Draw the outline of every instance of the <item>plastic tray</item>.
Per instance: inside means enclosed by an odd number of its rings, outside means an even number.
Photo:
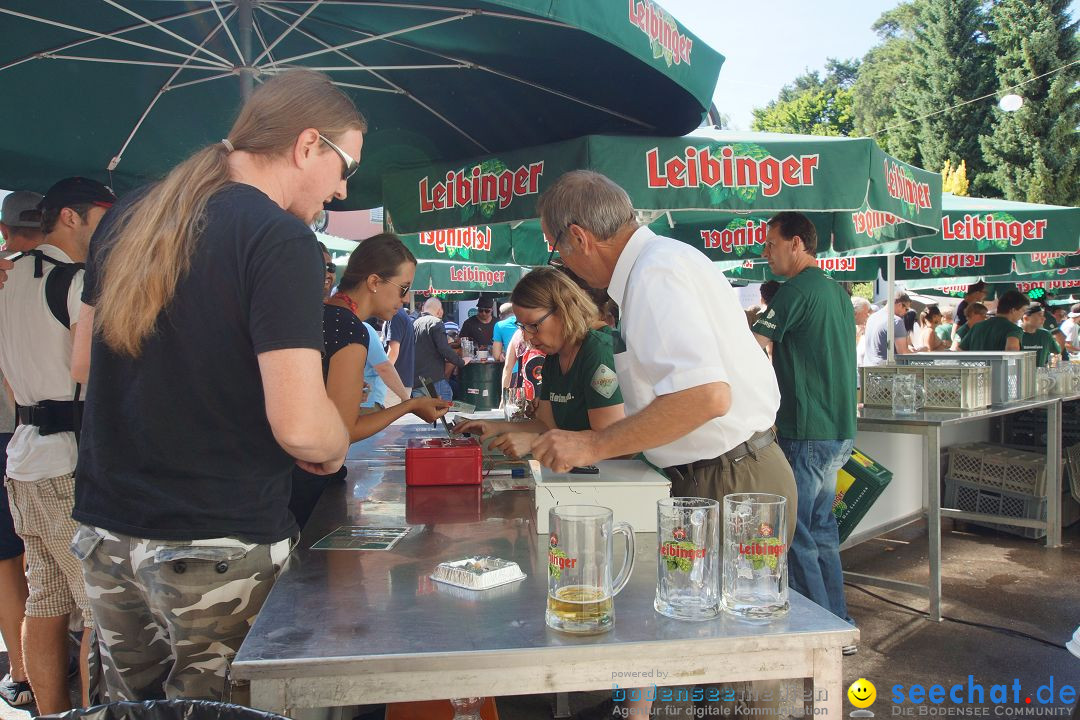
[[[435,581],[470,590],[485,590],[519,581],[526,577],[517,563],[489,556],[475,556],[459,560],[440,563],[430,577]]]

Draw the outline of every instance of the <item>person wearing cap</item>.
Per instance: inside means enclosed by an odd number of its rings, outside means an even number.
[[[1000,296],[997,301],[997,307],[995,316],[987,319],[974,327],[962,337],[959,347],[960,351],[992,352],[1021,350],[1023,331],[1017,324],[1030,302],[1027,297],[1015,290],[1010,290]]]
[[[984,301],[987,295],[987,286],[984,281],[980,280],[969,285],[964,297],[958,305],[956,310],[952,335],[955,339],[958,330],[966,324],[968,318],[966,311],[968,305],[975,303],[980,303]]]
[[[1022,320],[1023,336],[1021,340],[1021,349],[1027,351],[1036,351],[1037,367],[1045,367],[1049,365],[1050,356],[1061,353],[1061,349],[1051,332],[1044,328],[1045,314],[1045,308],[1039,303],[1032,303],[1025,308]]]
[[[492,346],[495,323],[493,317],[493,300],[489,297],[479,297],[477,304],[477,316],[467,318],[462,324],[459,337],[471,339],[477,349],[488,349]]]
[[[1060,327],[1065,339],[1065,350],[1070,353],[1075,353],[1080,352],[1080,302],[1071,306],[1066,318]]]
[[[28,589],[25,572],[24,543],[15,531],[6,489],[0,488],[0,630],[9,654],[9,671],[0,682],[0,698],[13,707],[19,707],[33,703],[33,693],[27,677],[23,660],[21,637]],[[41,228],[40,194],[32,191],[15,191],[5,196],[0,213],[0,230],[6,251],[25,252],[38,247],[45,238]],[[15,427],[15,402],[11,391],[0,372],[0,404],[3,408],[3,424],[0,428],[0,467],[6,466],[6,448]]]
[[[343,465],[349,442],[343,414],[327,394],[323,363],[323,298],[326,271],[311,223],[330,201],[346,199],[348,178],[357,170],[366,123],[351,101],[325,75],[309,70],[288,70],[258,85],[244,104],[225,139],[198,149],[147,190],[130,195],[106,217],[92,241],[83,294],[84,307],[94,315],[93,333],[84,336],[93,353],[80,446],[74,517],[80,523],[70,545],[81,565],[93,608],[105,684],[110,701],[188,698],[218,701],[228,696],[230,664],[274,584],[299,529],[289,508],[293,466],[326,476]]]
[[[6,196],[0,209],[0,232],[4,240],[4,249],[8,251],[23,252],[33,249],[43,242],[44,234],[41,229],[41,211],[38,206],[42,198],[41,194],[30,191],[15,191]]]
[[[781,212],[768,221],[764,255],[773,274],[787,278],[770,301],[767,312],[752,327],[759,344],[771,355],[782,398],[776,420],[777,440],[793,471],[798,492],[798,520],[789,551],[789,575],[791,587],[842,619],[852,622],[847,612],[836,519],[831,509],[835,499],[837,473],[851,455],[856,429],[856,373],[854,345],[854,311],[848,293],[822,270],[816,262],[817,232],[812,222],[800,212]],[[845,648],[845,655],[855,651],[854,644]],[[822,354],[821,347],[835,349]]]
[[[15,528],[26,544],[28,591],[23,645],[28,676],[41,714],[58,713],[71,708],[67,687],[67,636],[69,615],[78,607],[84,626],[80,667],[84,703],[89,702],[86,657],[93,617],[79,563],[69,550],[77,525],[71,517],[75,490],[74,472],[77,458],[76,423],[77,412],[76,387],[71,375],[72,333],[79,326],[84,273],[80,266],[86,260],[92,233],[116,199],[110,189],[95,180],[77,177],[58,181],[39,202],[44,240],[11,270],[7,288],[0,295],[0,366],[17,402],[19,424],[8,447],[5,483],[15,518]],[[47,300],[51,275],[69,267],[74,269],[65,293],[66,324]]]

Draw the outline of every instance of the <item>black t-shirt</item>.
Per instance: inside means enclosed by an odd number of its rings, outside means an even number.
[[[93,340],[90,379],[82,428],[73,517],[78,521],[140,538],[187,540],[232,536],[249,542],[274,543],[298,532],[288,507],[293,459],[276,443],[268,420],[257,354],[291,347],[323,350],[322,323],[323,266],[321,252],[311,230],[252,186],[231,183],[209,200],[205,226],[192,254],[189,268],[136,359],[116,354],[98,337]],[[110,248],[110,228],[119,207],[106,215],[91,241],[82,300],[96,305],[98,275]]]
[[[330,361],[333,355],[350,344],[359,344],[368,349],[370,339],[367,330],[361,320],[349,308],[326,304],[323,310],[323,335],[325,348],[323,355],[323,363],[324,381],[328,375]]]
[[[459,336],[470,338],[479,347],[491,347],[493,340],[493,335],[495,324],[494,320],[484,325],[478,318],[474,316],[466,319],[462,324]]]

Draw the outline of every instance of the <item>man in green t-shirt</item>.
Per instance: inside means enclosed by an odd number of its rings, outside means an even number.
[[[848,621],[836,521],[832,511],[836,490],[836,474],[851,455],[856,428],[856,375],[854,345],[854,313],[849,295],[816,264],[817,234],[814,226],[803,213],[781,212],[769,221],[764,252],[773,274],[789,278],[777,291],[767,311],[752,328],[760,344],[771,354],[782,400],[776,419],[778,442],[793,470],[798,491],[798,520],[789,553],[791,586],[815,602]]]
[[[1036,351],[1037,367],[1046,367],[1052,355],[1061,354],[1061,348],[1050,331],[1044,328],[1045,316],[1044,307],[1038,303],[1032,303],[1025,309],[1022,321],[1023,335],[1021,342],[1021,349]]]
[[[1023,331],[1017,324],[1030,301],[1016,290],[1010,290],[998,298],[996,315],[978,324],[967,333],[960,342],[960,351],[981,351],[985,352],[1020,351]]]

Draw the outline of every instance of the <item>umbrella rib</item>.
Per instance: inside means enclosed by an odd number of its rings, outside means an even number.
[[[382,40],[402,34],[430,28],[465,19],[475,14],[474,10],[451,17],[438,20],[377,35],[372,35],[359,40],[279,60],[263,66],[270,67],[290,63],[327,53],[333,50],[341,50],[360,45]]]
[[[115,0],[101,0],[104,2],[137,19],[147,23],[156,29],[191,47],[199,50],[223,63],[227,66],[233,65],[225,58],[212,51],[200,46],[167,28],[150,19],[143,16],[133,10],[124,6]]]
[[[261,24],[259,23],[257,15],[253,14],[252,19],[252,23],[256,34],[259,39],[261,44],[266,51],[266,54],[272,62],[274,60],[273,56],[268,47],[266,38],[261,28]]]
[[[233,75],[231,71],[207,78],[204,78],[177,86],[170,85],[186,67],[187,63],[196,58],[192,52],[185,64],[177,68],[166,82],[161,86],[132,129],[119,150],[111,160],[107,168],[110,173],[118,166],[124,153],[150,112],[165,92],[176,88],[229,76]],[[238,11],[234,9],[227,17],[221,18],[221,23],[209,32],[200,45],[205,45],[222,29],[227,27],[227,21]]]
[[[322,0],[317,0],[308,6],[306,10],[296,18],[294,22],[290,25],[268,46],[252,62],[252,66],[256,66],[263,57],[268,56],[270,52],[306,18],[324,1]],[[271,63],[275,62],[271,56]]]
[[[369,91],[374,92],[379,92],[395,94],[406,95],[405,91],[388,88],[381,88],[373,86],[363,85],[353,83],[349,83],[331,80],[332,84],[336,86]]]
[[[235,72],[231,71],[212,76],[175,84],[169,84],[165,89],[165,91],[173,91],[182,88],[204,83],[214,80],[235,76]]]
[[[180,63],[172,63],[152,61],[130,60],[115,58],[103,58],[87,56],[63,55],[54,53],[43,57],[43,59],[69,60],[73,61],[90,62],[112,64],[120,64],[153,67],[168,67],[184,69],[214,71],[220,71],[224,68],[208,66],[191,66]]]
[[[219,20],[239,59],[240,65],[245,64],[244,56],[235,38],[229,29],[226,20],[221,13],[216,0],[210,0],[213,9]]]
[[[434,5],[424,5],[396,2],[357,2],[350,0],[323,0],[324,5],[368,6],[416,11],[436,11],[456,13],[461,12],[462,8]],[[530,17],[476,8],[474,13],[509,19],[574,29],[573,27],[562,22],[545,18]],[[265,0],[264,5],[276,5],[297,4],[288,0]],[[284,10],[280,6],[278,10]]]
[[[100,38],[90,37],[54,47],[47,50],[36,52],[13,61],[0,67],[0,72],[32,60],[39,59],[44,55],[59,52],[93,42]],[[161,19],[165,22],[185,18],[209,12],[210,9],[199,9]],[[138,23],[115,31],[111,34],[116,35],[148,27],[147,23]]]
[[[469,65],[463,64],[453,65],[371,65],[349,66],[303,66],[307,69],[322,72],[368,72],[398,70],[434,70],[457,69],[470,69]],[[260,70],[266,73],[287,72],[291,68],[279,67],[265,67]]]
[[[440,113],[403,88],[377,72],[370,73],[385,83],[396,92],[405,96],[438,118],[444,123],[476,146],[483,152],[491,152],[486,146]],[[363,67],[362,63],[348,55],[340,49],[331,47],[328,43],[312,33],[299,28],[299,32],[313,41],[324,46],[336,54],[344,58],[352,64]],[[281,22],[282,20],[268,8],[262,6],[262,10]]]
[[[9,15],[93,36],[97,39],[104,39],[141,48],[152,51],[183,58],[189,57],[181,53],[126,39],[88,29],[75,26],[53,20],[30,15],[5,8],[0,7],[0,13]],[[218,65],[204,59],[198,61],[222,68],[231,67],[231,64]],[[34,57],[42,57],[40,53]]]

